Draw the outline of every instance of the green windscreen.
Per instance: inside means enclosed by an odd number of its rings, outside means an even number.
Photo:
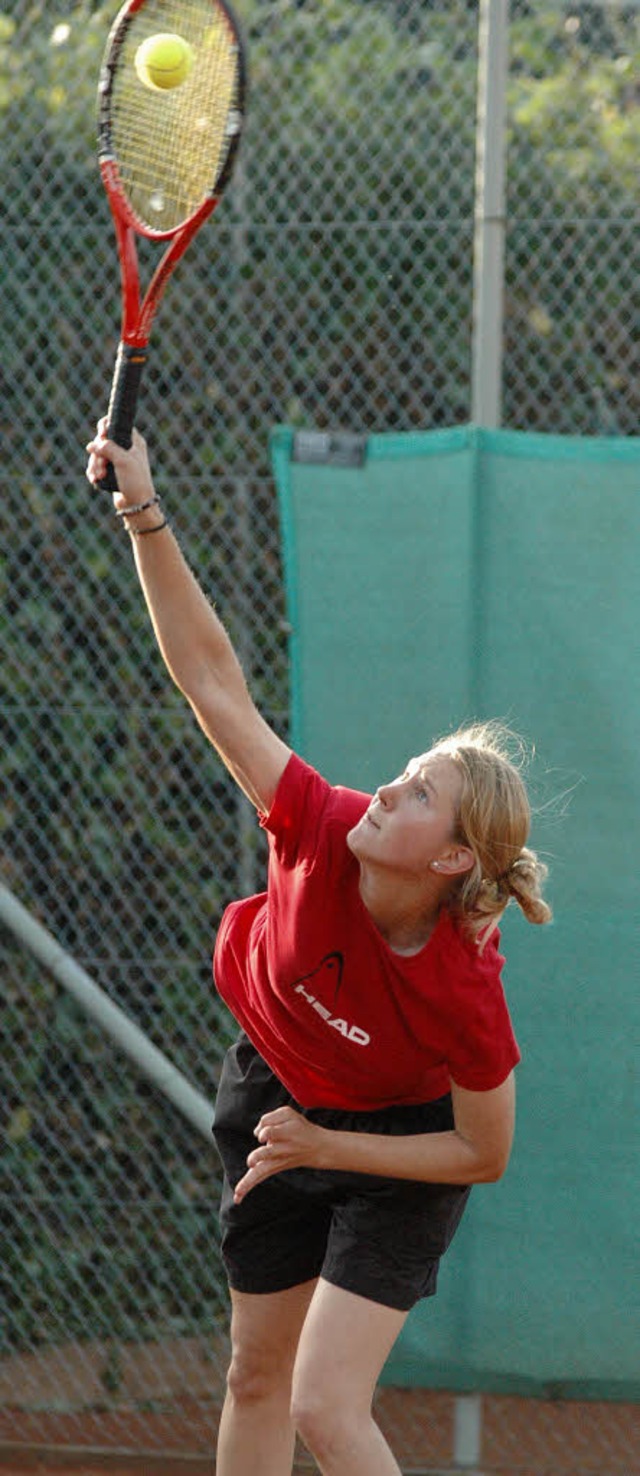
[[[438,1295],[415,1309],[387,1365],[388,1382],[631,1399],[640,1391],[638,1237],[640,1218],[637,1063],[640,1034],[640,918],[637,852],[640,824],[640,440],[586,440],[461,428],[451,431],[356,438],[274,432],[273,459],[280,498],[291,643],[292,743],[331,780],[371,790],[435,737],[472,718],[500,717],[535,747],[529,782],[535,812],[532,841],[550,865],[549,893],[556,917],[551,928],[531,928],[513,908],[504,920],[505,985],[524,1061],[518,1069],[518,1129],[511,1165],[502,1182],[476,1188],[455,1244],[442,1264]]]

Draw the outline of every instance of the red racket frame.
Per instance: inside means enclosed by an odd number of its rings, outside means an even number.
[[[107,415],[108,435],[120,445],[130,447],[142,373],[148,356],[147,351],[154,316],[170,275],[200,228],[217,206],[231,175],[241,137],[247,80],[245,47],[236,17],[225,0],[211,0],[211,10],[224,15],[238,50],[237,128],[233,134],[222,167],[213,187],[196,211],[180,225],[167,231],[155,230],[139,219],[131,206],[122,183],[112,141],[111,104],[113,85],[123,43],[134,15],[142,9],[147,0],[127,0],[115,19],[108,40],[99,83],[99,165],[115,228],[120,271],[122,315],[120,339]],[[143,299],[141,295],[138,256],[136,245],[136,236],[170,244],[154,270]],[[102,484],[108,490],[115,490],[118,484],[111,466]]]

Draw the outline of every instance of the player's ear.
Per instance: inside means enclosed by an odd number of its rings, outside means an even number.
[[[455,844],[439,857],[437,861],[432,863],[432,868],[442,875],[452,876],[468,872],[473,868],[475,861],[474,854],[470,847],[460,844]]]

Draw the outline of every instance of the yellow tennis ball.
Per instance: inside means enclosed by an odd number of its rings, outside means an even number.
[[[139,78],[148,88],[161,91],[170,90],[183,84],[190,72],[194,61],[194,52],[192,46],[183,38],[177,34],[169,33],[160,33],[145,39],[138,48],[135,58],[135,67]]]

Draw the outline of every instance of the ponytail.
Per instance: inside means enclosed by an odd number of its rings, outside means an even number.
[[[471,850],[474,858],[474,865],[459,878],[449,899],[450,909],[457,914],[482,948],[511,901],[516,902],[527,920],[536,925],[551,921],[552,911],[541,894],[548,868],[527,845],[531,815],[526,789],[518,766],[511,757],[512,735],[497,722],[472,726],[438,742],[432,751],[444,753],[455,762],[461,773],[462,783],[455,838]]]

